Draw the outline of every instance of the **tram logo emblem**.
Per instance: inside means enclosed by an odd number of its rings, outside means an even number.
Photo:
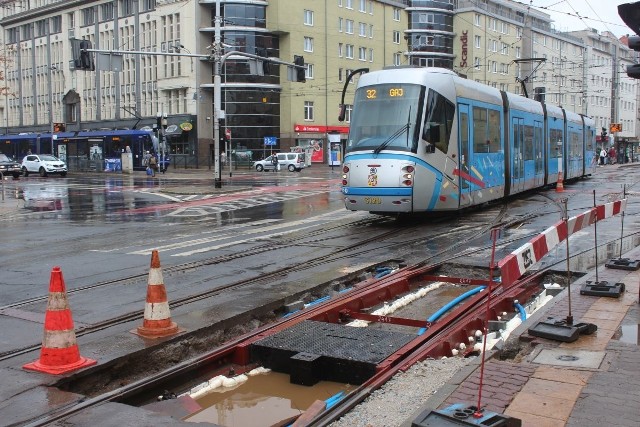
[[[377,186],[378,179],[377,178],[377,168],[373,167],[370,167],[368,178],[368,186]]]

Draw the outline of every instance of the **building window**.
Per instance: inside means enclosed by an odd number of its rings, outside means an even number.
[[[371,23],[369,26],[369,38],[373,38],[374,33],[373,30],[373,26]]]
[[[479,57],[475,57],[474,62],[474,67],[476,70],[480,70],[480,59]]]
[[[354,21],[352,20],[347,19],[346,22],[346,27],[345,32],[348,34],[353,34],[354,28]]]
[[[366,60],[366,48],[364,47],[359,47],[359,60],[364,61]]]
[[[401,57],[402,59],[401,53],[394,53],[393,58],[393,63],[395,66],[399,66],[401,63]]]
[[[345,0],[345,7],[348,9],[353,9],[353,0]]]
[[[347,44],[346,47],[345,57],[349,59],[353,59],[354,57],[354,46],[349,44]]]
[[[120,17],[124,17],[129,16],[134,14],[133,0],[121,0],[120,3]]]
[[[480,48],[481,46],[481,37],[477,35],[475,36],[474,37],[474,44],[476,48]]]
[[[341,57],[343,56],[343,45],[344,44],[340,43],[338,45],[338,56]]]
[[[519,47],[514,48],[516,49],[516,50],[515,54],[516,58],[520,58],[521,56],[521,48]]]
[[[396,21],[400,21],[400,9],[398,8],[393,8],[393,20]]]
[[[339,32],[343,32],[343,19],[344,18],[340,17],[337,19],[339,20],[338,27]]]
[[[345,107],[345,121],[350,124],[350,120],[353,109],[353,105],[351,104],[346,104]]]
[[[305,76],[308,79],[313,79],[314,77],[314,68],[313,64],[305,64],[306,67]]]
[[[112,20],[114,17],[114,4],[112,3],[104,3],[99,6],[100,8],[100,21],[103,22]]]
[[[373,48],[369,48],[369,62],[373,62],[373,55],[374,57],[373,52]]]
[[[400,32],[398,31],[394,31],[393,34],[393,43],[398,44],[400,44]]]
[[[481,24],[481,15],[476,13],[474,16],[474,25],[476,26],[480,26]]]
[[[311,37],[304,37],[304,51],[307,52],[313,52],[313,38]]]
[[[305,101],[304,104],[304,120],[307,121],[313,121],[314,119],[314,102],[312,101]]]
[[[367,35],[367,27],[366,23],[359,23],[359,36],[364,37],[368,36]]]
[[[360,0],[359,3],[359,11],[365,13],[366,13],[366,0]]]
[[[418,19],[419,17],[419,23],[424,23],[433,24],[434,22],[434,14],[430,13],[420,13]]]
[[[95,10],[92,6],[88,8],[82,9],[82,24],[83,26],[87,26],[95,24]]]
[[[338,70],[338,81],[341,82],[343,81],[343,70],[344,69],[340,68]]]
[[[314,24],[314,12],[310,10],[304,10],[304,25],[311,26],[315,25]]]

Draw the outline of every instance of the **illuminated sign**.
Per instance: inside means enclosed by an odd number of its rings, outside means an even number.
[[[461,51],[461,58],[460,67],[467,67],[467,58],[468,54],[467,50],[468,44],[468,36],[467,38],[468,30],[464,30],[461,35],[460,40],[462,44]]]
[[[611,123],[610,126],[610,132],[621,132],[622,130],[622,128],[621,123]]]

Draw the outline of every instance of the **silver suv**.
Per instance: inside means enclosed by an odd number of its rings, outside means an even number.
[[[299,171],[306,166],[305,163],[305,153],[276,153],[262,160],[254,162],[253,166],[258,172],[274,170],[276,166],[273,162],[273,156],[277,156],[278,162],[280,169],[286,169],[292,172],[295,171]]]

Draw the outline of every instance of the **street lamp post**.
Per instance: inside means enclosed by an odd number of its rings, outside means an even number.
[[[221,60],[221,9],[220,0],[216,0],[215,17],[215,24],[213,54],[214,58],[214,188],[222,188],[222,181],[221,174],[222,170],[220,162],[220,128],[221,92],[221,78],[220,74]]]
[[[168,125],[167,114],[163,112],[157,111],[156,115],[158,134],[158,139],[160,155],[159,164],[160,162],[160,171],[165,174],[165,167],[164,163],[166,144],[166,130]]]
[[[50,24],[48,19],[47,21],[47,53],[48,77],[47,81],[48,87],[48,101],[49,107],[48,116],[50,128],[51,148],[51,154],[55,156],[54,145],[54,134],[53,111],[53,104],[52,81],[52,71],[58,68],[52,66],[51,53],[50,30]]]

